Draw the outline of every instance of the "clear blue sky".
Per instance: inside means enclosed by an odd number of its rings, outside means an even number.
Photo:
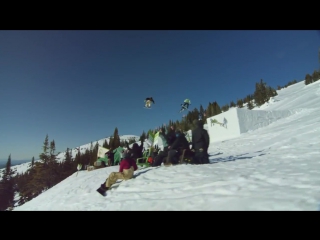
[[[6,160],[11,153],[12,160],[38,158],[47,133],[50,141],[55,139],[57,152],[71,148],[112,135],[116,126],[120,135],[141,135],[142,131],[156,127],[171,120],[180,120],[184,113],[179,113],[180,105],[186,97],[192,101],[191,110],[195,107],[199,108],[201,103],[205,109],[209,102],[217,101],[220,106],[253,93],[255,84],[262,79],[271,87],[282,86],[295,79],[301,81],[308,74],[319,68],[318,51],[320,44],[320,35],[319,31],[142,31],[0,31],[0,160]],[[152,110],[144,109],[144,99],[151,96],[156,100]]]

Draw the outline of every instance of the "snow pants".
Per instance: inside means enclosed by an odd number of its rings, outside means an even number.
[[[134,168],[132,167],[129,168],[131,169],[124,169],[123,172],[114,172],[110,173],[110,174],[106,181],[106,187],[109,188],[114,184],[120,179],[125,180],[131,179],[133,176],[134,172]]]

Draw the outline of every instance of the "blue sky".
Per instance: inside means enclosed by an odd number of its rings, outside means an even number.
[[[307,73],[311,74],[314,70],[319,69],[318,52],[320,45],[320,31],[290,31],[286,30],[268,31],[228,31],[224,30],[192,31],[106,31],[74,31],[0,31],[0,160],[7,160],[10,153],[12,160],[38,158],[47,133],[50,141],[55,140],[57,152],[71,148],[112,135],[116,126],[120,135],[141,135],[142,131],[147,131],[171,120],[180,120],[184,113],[179,113],[180,105],[186,97],[192,101],[191,108],[207,107],[208,103],[215,101],[221,106],[253,93],[255,84],[262,79],[271,87],[282,86],[295,79],[301,82]],[[144,99],[151,96],[156,100],[152,110],[144,109]]]

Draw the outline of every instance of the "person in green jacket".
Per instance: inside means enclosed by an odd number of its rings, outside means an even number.
[[[185,99],[183,104],[181,104],[181,108],[180,112],[185,111],[183,110],[188,110],[188,108],[191,103],[192,102],[188,99]]]
[[[124,150],[120,145],[119,147],[113,150],[114,156],[114,165],[119,165],[122,158],[122,153],[123,155]]]

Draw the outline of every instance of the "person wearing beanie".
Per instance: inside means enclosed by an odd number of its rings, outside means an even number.
[[[132,157],[132,152],[128,150],[127,149],[124,153],[124,157],[122,161],[120,163],[119,172],[112,172],[106,180],[100,187],[97,191],[102,194],[108,190],[114,184],[120,179],[127,180],[132,178],[134,174],[134,173],[138,168],[135,161]]]
[[[141,143],[139,146],[137,143],[133,143],[132,149],[131,147],[130,149],[128,142],[125,142],[125,144],[127,148],[127,149],[131,151],[133,155],[132,157],[135,161],[139,158],[142,158],[143,156],[143,152],[144,138],[143,140],[142,138]]]
[[[195,124],[196,128],[192,130],[192,150],[195,152],[194,157],[194,163],[197,164],[205,164],[209,163],[208,146],[209,148],[210,140],[209,135],[207,131],[203,128],[203,124],[202,121],[195,120],[194,119],[193,124]]]
[[[167,159],[165,164],[164,162],[164,165],[177,164],[179,161],[179,157],[181,154],[182,153],[181,150],[185,149],[189,149],[189,144],[186,138],[184,133],[180,130],[179,129],[175,131],[176,137],[175,141],[173,142],[171,146],[168,146],[168,150],[169,148]]]

